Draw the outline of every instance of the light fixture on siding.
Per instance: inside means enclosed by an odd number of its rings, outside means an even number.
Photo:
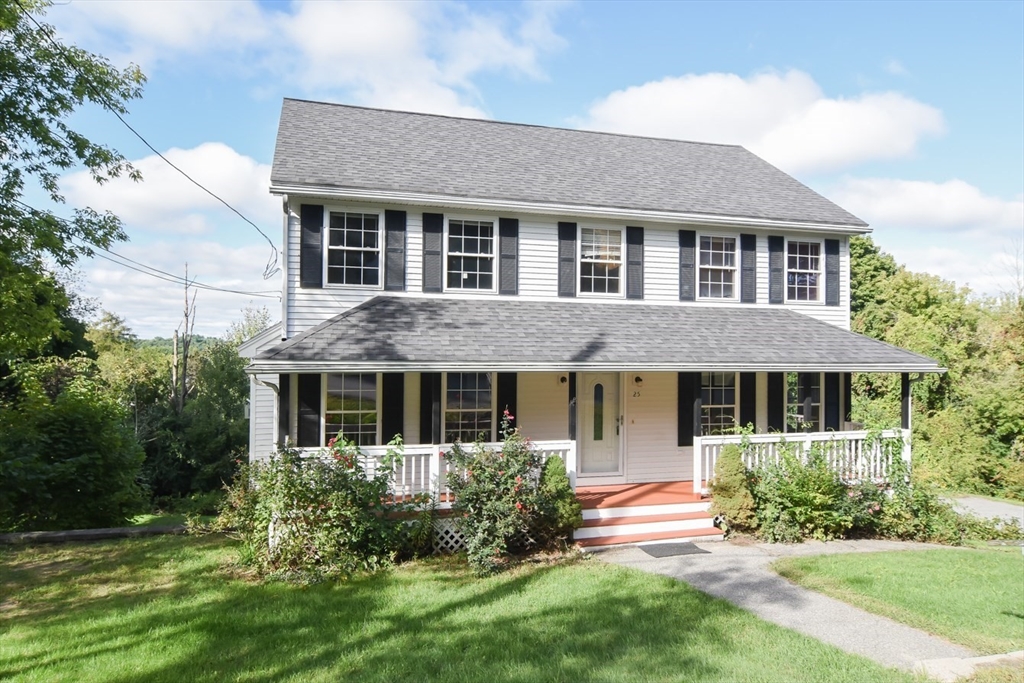
[[[564,385],[568,383],[568,379],[567,375],[563,374],[559,376],[558,381],[559,385]]]
[[[643,378],[638,375],[634,377],[634,384],[638,387],[642,387],[643,383]]]

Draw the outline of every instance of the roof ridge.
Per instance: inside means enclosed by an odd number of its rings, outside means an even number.
[[[702,141],[614,132],[597,130],[593,130],[538,124],[459,116],[366,106],[290,97],[284,97],[282,100],[311,104],[379,112],[455,120],[477,122],[496,125],[543,129],[581,134],[587,134],[646,140],[718,147],[735,148],[750,152],[744,146],[737,144]]]

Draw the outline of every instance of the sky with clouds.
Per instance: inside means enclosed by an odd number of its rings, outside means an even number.
[[[116,64],[138,63],[149,79],[142,99],[132,103],[129,122],[169,159],[246,215],[276,241],[281,237],[281,203],[267,191],[282,96],[519,122],[743,145],[872,224],[875,241],[911,269],[933,273],[993,296],[1012,285],[1015,259],[1024,242],[1024,2],[794,3],[580,3],[194,2],[72,0],[49,8],[46,18],[65,40],[106,56]],[[74,124],[86,134],[115,146],[141,170],[145,181],[116,180],[100,188],[83,173],[69,173],[62,185],[70,205],[113,210],[123,219],[131,239],[116,252],[168,272],[181,273],[218,287],[265,294],[279,289],[279,280],[262,278],[271,249],[254,229],[157,159],[109,113],[91,108],[75,115]],[[98,259],[81,264],[81,288],[102,307],[123,316],[140,336],[169,336],[180,320],[182,292],[177,286]],[[197,332],[220,335],[250,302],[280,314],[277,299],[203,290],[199,292]]]

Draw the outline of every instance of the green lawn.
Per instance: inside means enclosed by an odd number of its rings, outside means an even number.
[[[227,540],[212,537],[166,537],[0,551],[0,679],[47,681],[386,681],[701,681],[828,682],[913,681],[910,677],[768,623],[674,581],[593,561],[523,566],[502,576],[476,580],[461,562],[449,559],[411,563],[390,572],[335,585],[300,586],[252,583],[230,566],[235,553]]]
[[[788,558],[776,562],[772,567],[788,579],[864,609],[947,638],[984,654],[994,654],[1024,649],[1024,558],[1019,547],[976,549],[946,549]]]
[[[138,515],[131,519],[131,526],[174,526],[185,524],[186,514],[158,513],[147,513]]]

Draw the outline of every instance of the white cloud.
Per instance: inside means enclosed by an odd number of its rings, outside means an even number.
[[[197,187],[155,155],[131,162],[142,172],[143,180],[137,183],[123,176],[99,186],[85,170],[62,178],[61,184],[71,204],[113,211],[131,228],[144,231],[189,234],[209,233],[219,225],[228,225],[241,231],[252,230],[214,198]],[[268,194],[270,167],[237,152],[223,143],[208,142],[191,149],[169,149],[164,156],[200,183],[241,211],[274,238],[280,224],[280,200]]]
[[[51,8],[50,17],[70,37],[121,61],[135,60],[148,70],[188,55],[251,75],[255,64],[262,80],[271,75],[311,96],[326,98],[341,96],[361,104],[458,115],[483,116],[472,79],[483,72],[505,72],[516,77],[543,78],[539,57],[563,44],[552,28],[559,3],[528,3],[514,16],[455,3],[371,2],[332,3],[304,1],[289,4],[286,11],[269,10],[253,2],[198,3],[161,0],[142,2],[86,2]]]
[[[895,76],[908,76],[909,72],[903,64],[898,59],[891,59],[884,64],[883,68],[888,73]]]
[[[726,73],[692,74],[655,81],[614,92],[592,105],[585,119],[577,122],[582,128],[681,139],[740,144],[791,173],[832,171],[867,161],[911,156],[922,138],[944,134],[945,124],[941,111],[896,92],[865,93],[853,98],[828,98],[810,75],[794,69],[783,73],[765,72],[746,78]]]

